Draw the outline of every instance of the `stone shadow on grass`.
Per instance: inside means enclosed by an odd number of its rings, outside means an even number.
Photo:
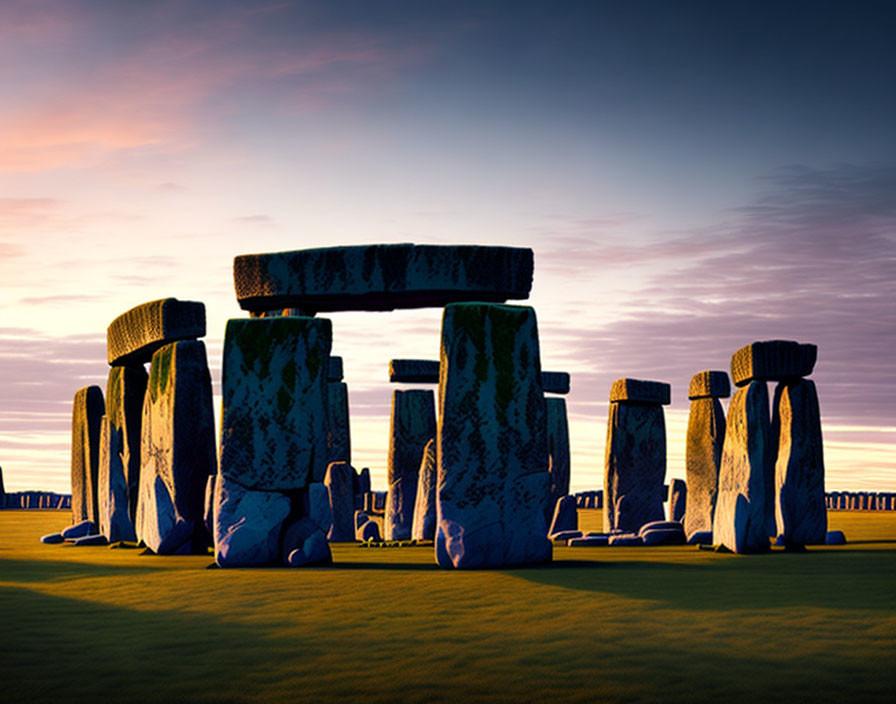
[[[135,575],[157,573],[159,568],[157,564],[144,566],[57,560],[24,560],[2,558],[0,562],[0,581],[7,582],[34,583],[65,580],[75,578]],[[82,550],[86,548],[72,548]]]

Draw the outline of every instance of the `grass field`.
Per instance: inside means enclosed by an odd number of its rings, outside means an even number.
[[[851,543],[837,548],[815,548],[804,554],[726,555],[684,547],[628,548],[556,548],[551,566],[497,571],[445,572],[435,567],[431,548],[367,549],[334,546],[335,565],[327,568],[207,570],[211,557],[157,557],[135,550],[41,545],[37,537],[67,525],[68,513],[51,511],[0,511],[0,702],[242,702],[246,701],[351,702],[744,702],[895,701],[896,682],[896,514],[838,512],[829,514],[830,527],[844,530]],[[581,511],[584,528],[599,528],[600,511]]]

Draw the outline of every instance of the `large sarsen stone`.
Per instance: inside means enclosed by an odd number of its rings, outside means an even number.
[[[219,474],[215,482],[214,513],[215,560],[220,567],[236,567],[271,564],[280,561],[280,541],[281,529],[291,510],[290,498],[280,492],[252,490]]]
[[[417,540],[434,540],[436,524],[436,502],[437,472],[436,443],[435,438],[431,438],[425,446],[419,472],[411,538]]]
[[[718,398],[700,398],[691,401],[686,440],[686,478],[688,489],[684,522],[685,533],[689,536],[698,531],[711,531],[712,527],[718,489],[719,471],[725,434],[726,422],[724,412]]]
[[[107,355],[109,365],[136,365],[149,362],[154,352],[161,347],[174,341],[199,338],[207,333],[204,303],[167,298],[141,304],[120,315],[107,328]]]
[[[130,516],[128,487],[123,464],[122,433],[113,426],[108,416],[104,415],[101,421],[98,487],[99,530],[110,542],[127,541],[136,541],[135,530]]]
[[[99,465],[100,423],[105,411],[105,406],[102,390],[97,386],[90,386],[81,389],[74,395],[72,417],[71,474],[72,498],[72,523],[77,524],[89,520],[98,525],[98,498],[97,494]]]
[[[775,380],[793,380],[810,375],[813,371],[817,356],[817,346],[813,344],[802,344],[794,341],[782,340],[770,340],[772,341],[754,342],[741,348],[731,358],[731,375],[736,386],[742,386],[754,380],[762,381]]]
[[[106,414],[113,433],[118,435],[120,442],[119,450],[126,484],[130,520],[134,522],[139,491],[139,481],[141,454],[140,447],[143,404],[148,380],[147,372],[142,366],[115,366],[110,368],[107,381],[106,400]]]
[[[566,404],[564,399],[550,397],[545,399],[548,448],[549,454],[549,468],[551,476],[551,495],[548,507],[551,512],[558,500],[569,493],[570,475],[570,454],[569,433]]]

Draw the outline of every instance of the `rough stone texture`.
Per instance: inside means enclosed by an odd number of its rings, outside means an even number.
[[[553,515],[549,530],[549,535],[553,537],[556,533],[561,533],[565,531],[574,531],[578,529],[578,515],[575,497],[571,496],[562,496],[556,501]]]
[[[327,462],[351,462],[351,452],[348,393],[347,386],[344,382],[327,382],[328,401],[327,410]]]
[[[221,473],[249,488],[284,491],[302,489],[309,481],[322,481],[327,465],[327,372],[331,341],[331,325],[329,320],[304,317],[274,317],[251,319],[231,319],[227,324],[223,351]]]
[[[413,524],[419,473],[426,445],[436,434],[435,404],[433,390],[394,390],[393,395],[389,452],[387,460],[387,470],[389,486],[385,510],[384,531],[386,540],[406,540],[411,538]]]
[[[252,490],[219,474],[215,483],[214,522],[215,560],[220,567],[236,567],[271,564],[280,560],[280,534],[284,522],[290,514],[291,506],[290,499],[280,492]]]
[[[237,256],[234,261],[234,279],[236,296],[241,308],[251,311],[293,306],[314,312],[360,310],[392,310],[398,308],[438,307],[457,301],[501,301],[527,298],[531,288],[534,260],[533,250],[522,248],[467,245],[376,244],[325,248]]]
[[[722,545],[736,553],[762,552],[769,549],[769,534],[766,527],[766,482],[770,435],[769,403],[767,386],[764,381],[754,381],[736,391],[729,406],[719,477],[719,485],[713,525],[713,544]]]
[[[158,554],[201,552],[206,549],[208,538],[204,525],[204,497],[208,476],[216,471],[215,425],[212,407],[212,391],[204,344],[200,341],[179,341],[161,348],[153,355],[148,386],[144,401],[141,434],[141,463],[139,496],[135,526],[137,537]]]
[[[731,391],[729,378],[727,372],[723,371],[710,371],[701,371],[694,375],[690,382],[688,395],[690,400],[706,398],[726,398],[730,396]]]
[[[45,535],[40,538],[40,542],[46,544],[59,544],[64,542],[65,540],[61,533],[54,533]]]
[[[107,356],[109,365],[139,365],[150,361],[155,351],[161,347],[179,340],[194,339],[206,335],[206,321],[204,304],[200,302],[180,301],[174,298],[167,298],[141,304],[120,315],[107,328]]]
[[[353,469],[347,462],[333,462],[327,469],[324,484],[328,490],[333,520],[332,525],[327,537],[330,542],[352,542],[356,539],[353,525],[354,507],[354,498],[352,488],[352,479]]]
[[[213,546],[214,544],[214,521],[215,491],[217,474],[210,474],[207,479],[204,497],[204,504],[203,521]]]
[[[121,433],[116,430],[110,421],[108,415],[104,415],[101,420],[99,452],[98,501],[99,530],[110,542],[127,541],[136,541],[136,534],[130,515],[128,486],[123,463],[122,438]]]
[[[542,387],[545,393],[559,394],[564,395],[569,393],[570,387],[570,375],[566,372],[554,372],[546,371],[541,374]]]
[[[664,519],[664,479],[666,468],[666,440],[664,414],[661,404],[616,402],[610,403],[605,458],[604,495],[604,531],[620,530],[636,532],[646,523]]]
[[[824,495],[824,464],[820,413],[815,384],[810,380],[802,380],[795,383],[778,384],[775,394],[772,431],[777,437],[777,458],[775,466],[775,485],[777,534],[787,546],[823,544],[827,530],[827,514]]]
[[[437,520],[436,511],[436,494],[438,470],[435,438],[431,438],[425,446],[418,474],[417,492],[414,509],[411,538],[417,540],[434,540]]]
[[[545,398],[548,449],[549,455],[549,469],[551,477],[551,494],[548,511],[551,512],[559,499],[569,494],[570,472],[570,446],[566,404],[564,399],[560,398]]]
[[[130,521],[135,521],[139,486],[140,463],[141,459],[140,446],[143,402],[148,381],[148,376],[143,366],[115,366],[110,368],[107,380],[105,413],[109,420],[112,432],[118,435],[123,469],[126,482]]]
[[[715,398],[701,398],[691,401],[686,443],[686,480],[688,488],[684,525],[686,534],[690,535],[697,531],[711,531],[717,496],[719,471],[725,435],[726,422],[721,403]]]
[[[825,543],[827,545],[844,545],[847,541],[845,535],[842,531],[838,530],[835,530],[826,532]]]
[[[394,359],[389,361],[389,381],[395,383],[428,383],[437,384],[439,380],[439,360],[403,359]]]
[[[284,534],[283,543],[284,562],[288,565],[294,567],[304,566],[323,565],[332,563],[332,554],[324,532],[308,518],[302,518],[288,528]]]
[[[98,533],[97,524],[89,520],[85,520],[67,527],[61,533],[62,537],[67,540]]]
[[[686,509],[687,493],[687,485],[685,481],[680,479],[672,479],[669,484],[668,503],[668,515],[670,521],[683,521]]]
[[[482,304],[459,304],[446,307],[442,324],[440,402],[438,442],[438,524],[435,544],[437,562],[441,567],[468,568],[494,567],[550,561],[553,545],[547,538],[545,507],[550,495],[545,400],[541,384],[539,344],[534,310],[530,308]]]
[[[329,359],[327,382],[342,382],[344,377],[343,368],[343,358],[340,356],[335,356],[331,355]]]
[[[631,402],[652,404],[669,405],[671,397],[671,388],[668,383],[627,378],[620,378],[613,382],[610,393],[610,402]]]
[[[753,381],[781,381],[792,380],[810,375],[813,371],[817,356],[817,347],[813,344],[803,344],[793,341],[779,340],[754,342],[741,348],[731,358],[731,375],[736,386],[743,386]]]
[[[102,392],[99,386],[89,386],[76,392],[73,402],[71,460],[72,510],[72,523],[77,524],[88,519],[98,524],[98,488],[100,424],[105,411],[105,405]]]
[[[321,529],[325,536],[329,533],[333,525],[333,514],[328,487],[322,482],[314,482],[309,484],[307,490],[304,494],[304,502],[302,510],[302,515],[306,516],[311,520]]]

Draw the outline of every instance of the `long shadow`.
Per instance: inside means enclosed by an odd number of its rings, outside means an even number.
[[[47,582],[82,577],[137,575],[159,571],[159,564],[132,565],[54,560],[24,560],[2,558],[0,562],[0,581],[30,583]]]

